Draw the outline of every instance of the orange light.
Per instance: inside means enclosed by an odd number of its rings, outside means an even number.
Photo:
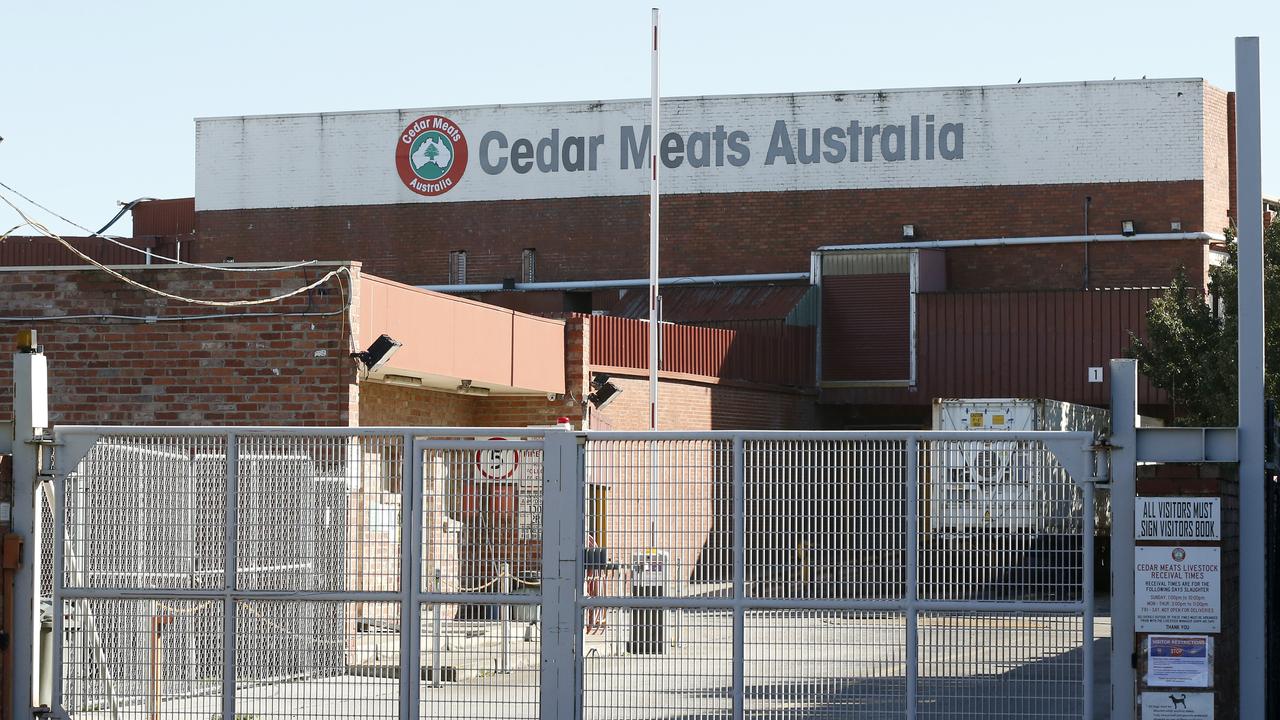
[[[36,350],[38,346],[37,339],[37,331],[33,329],[25,329],[18,331],[16,339],[17,341],[17,350],[21,352],[32,352]]]

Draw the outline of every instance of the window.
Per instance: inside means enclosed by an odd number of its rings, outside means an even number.
[[[456,250],[449,253],[449,273],[448,284],[466,284],[467,280],[466,264],[467,254],[465,250]]]
[[[533,248],[525,248],[522,252],[521,274],[522,282],[527,283],[535,282],[536,268],[536,250]]]

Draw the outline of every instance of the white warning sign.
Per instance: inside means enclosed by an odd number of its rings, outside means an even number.
[[[1135,603],[1137,631],[1158,633],[1179,632],[1218,633],[1221,629],[1221,605],[1220,600],[1221,578],[1220,547],[1141,546],[1135,548]]]
[[[522,540],[538,540],[542,539],[543,517],[543,450],[531,446],[518,448],[508,445],[480,449],[475,452],[475,464],[478,481],[511,484],[515,485],[518,537]],[[520,439],[499,436],[476,439],[500,442],[512,442]]]
[[[1141,697],[1142,709],[1141,716],[1142,720],[1213,720],[1213,693],[1161,692],[1143,692]]]
[[[1135,539],[1141,541],[1217,541],[1221,539],[1221,500],[1216,497],[1137,497],[1135,507]]]

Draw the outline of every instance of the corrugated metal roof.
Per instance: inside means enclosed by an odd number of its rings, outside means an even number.
[[[811,285],[806,284],[726,285],[687,287],[669,286],[662,289],[663,321],[686,324],[726,321],[769,320],[792,320],[792,324],[813,325],[792,315],[798,308],[803,310]],[[617,317],[648,319],[648,294],[646,288],[616,290],[596,294],[595,307]],[[611,303],[600,302],[610,296],[615,296],[616,300]]]

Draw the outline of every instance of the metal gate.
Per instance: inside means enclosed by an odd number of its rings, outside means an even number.
[[[50,499],[51,707],[71,718],[658,718],[1093,718],[1094,643],[1107,633],[1093,624],[1094,529],[1106,527],[1105,503],[1094,502],[1094,439],[1087,433],[577,433],[560,430],[429,429],[58,428]]]

